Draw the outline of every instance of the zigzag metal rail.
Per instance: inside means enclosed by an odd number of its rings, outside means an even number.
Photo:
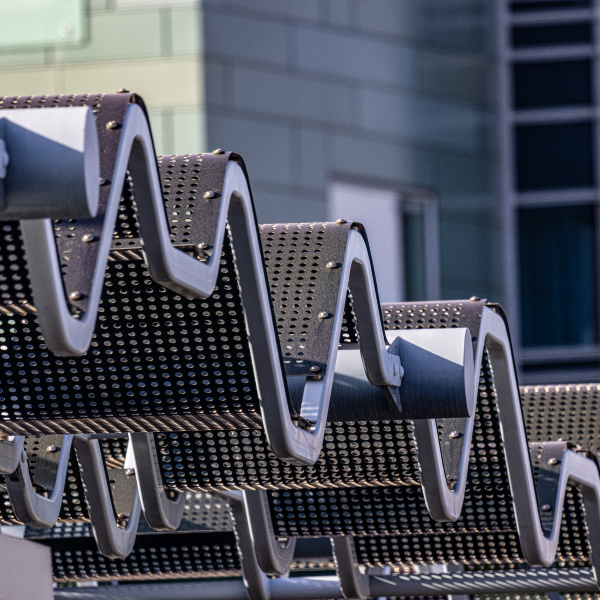
[[[87,310],[77,318],[71,314],[66,300],[51,219],[21,221],[31,283],[38,317],[46,343],[58,355],[82,355],[88,347],[94,330],[121,190],[128,168],[135,186],[137,213],[144,254],[153,281],[187,297],[206,297],[211,294],[217,280],[220,256],[227,222],[234,241],[236,263],[253,355],[261,359],[255,363],[264,426],[274,455],[296,464],[313,464],[318,458],[323,438],[333,375],[330,368],[320,381],[306,381],[301,416],[315,423],[310,431],[294,425],[290,417],[288,393],[274,321],[252,199],[246,171],[241,158],[233,154],[222,157],[227,161],[224,178],[220,183],[221,203],[212,255],[206,261],[200,261],[173,247],[170,239],[149,124],[144,110],[138,97],[127,106],[120,130],[120,138],[113,176]],[[335,364],[348,285],[353,288],[355,310],[366,372],[371,383],[386,389],[397,405],[402,371],[398,357],[388,352],[381,322],[371,260],[364,236],[350,230],[346,250],[327,364]]]
[[[591,549],[591,562],[597,571],[600,567],[600,479],[595,461],[569,450],[564,450],[557,489],[554,519],[551,532],[547,535],[541,524],[528,444],[523,419],[516,373],[507,325],[502,315],[487,307],[483,307],[475,364],[481,364],[484,348],[487,350],[493,374],[505,455],[519,537],[525,559],[530,565],[548,566],[552,564],[558,545],[565,490],[569,483],[578,486],[582,493],[589,531],[598,533],[589,535]],[[421,468],[422,487],[428,509],[433,519],[441,522],[457,520],[461,513],[465,492],[474,421],[473,416],[467,420],[458,479],[452,491],[447,486],[435,420],[414,421],[414,428]],[[476,396],[479,383],[479,372],[476,368],[474,385]]]
[[[476,365],[482,364],[484,349],[487,351],[494,379],[501,432],[510,487],[513,492],[514,515],[524,558],[528,563],[538,566],[550,566],[554,560],[558,545],[565,494],[568,485],[576,485],[582,493],[591,549],[591,562],[595,569],[600,565],[600,481],[597,462],[569,449],[564,441],[535,445],[530,450],[522,416],[520,397],[507,326],[499,307],[482,306],[476,353]],[[421,482],[426,504],[433,519],[442,522],[456,521],[460,517],[465,495],[474,422],[474,417],[466,420],[458,478],[452,490],[448,487],[437,427],[435,420],[414,420],[414,431],[421,473]],[[265,491],[246,492],[247,503],[255,505],[249,515],[255,539],[265,539],[273,524],[261,517],[261,506],[267,501]],[[541,447],[542,469],[548,472],[555,481],[542,492],[539,482],[535,484],[531,463],[532,450],[538,452]],[[262,567],[268,572],[285,573],[290,566],[282,552],[273,556],[260,552],[258,557]],[[545,512],[542,524],[539,507],[547,501],[553,508],[553,514]],[[475,369],[474,396],[478,395],[479,369]],[[539,499],[544,492],[544,500]]]

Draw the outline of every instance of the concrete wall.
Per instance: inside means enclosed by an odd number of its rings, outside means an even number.
[[[492,22],[488,0],[420,0],[416,3],[396,0],[204,0],[203,9],[206,114],[208,147],[234,149],[244,156],[249,169],[260,222],[305,221],[325,219],[327,186],[333,180],[388,187],[415,187],[432,191],[439,202],[442,294],[446,299],[475,295],[500,298],[497,252],[499,222],[495,190]]]
[[[204,135],[203,88],[204,80],[200,50],[202,45],[200,4],[193,0],[89,0],[88,36],[83,44],[70,48],[55,47],[23,49],[6,49],[0,52],[0,95],[23,95],[108,92],[123,88],[140,93],[149,107],[157,152],[166,154],[203,151],[206,146]]]

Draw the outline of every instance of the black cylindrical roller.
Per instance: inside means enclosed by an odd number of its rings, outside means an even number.
[[[398,330],[385,332],[391,344],[390,351],[399,354],[404,372],[400,389],[400,410],[393,409],[380,388],[371,384],[367,379],[359,349],[341,350],[338,353],[327,421],[334,422],[392,420],[399,419],[460,418],[471,416],[474,409],[475,389],[473,352],[469,330],[465,328]],[[305,378],[301,377],[288,377],[288,384],[295,409],[300,410]]]

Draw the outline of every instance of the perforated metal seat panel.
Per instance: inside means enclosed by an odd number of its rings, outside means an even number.
[[[557,385],[543,386],[526,386],[521,388],[521,399],[528,438],[530,442],[539,441],[562,440],[568,441],[584,449],[590,450],[596,453],[600,452],[600,427],[599,423],[600,383]]]
[[[112,130],[98,126],[99,142],[103,150],[100,154],[100,176],[105,183],[101,186],[97,216],[92,218],[60,219],[54,222],[55,239],[60,258],[66,297],[70,298],[74,292],[78,292],[77,300],[70,301],[73,312],[86,310],[91,287],[94,267],[98,256],[98,244],[81,242],[86,235],[97,241],[101,234],[109,197],[112,177],[121,135],[119,127]],[[35,314],[35,303],[30,290],[23,246],[17,221],[0,223],[2,234],[0,241],[0,313],[16,317]],[[145,112],[143,101],[133,93],[113,94],[50,95],[38,96],[0,96],[0,109],[38,109],[60,107],[89,106],[99,123],[111,122],[122,124],[127,107],[131,103],[139,103]],[[35,328],[32,319],[28,317],[28,325]]]
[[[11,312],[0,316],[5,351],[2,356],[6,376],[0,398],[5,430],[16,434],[218,429],[261,428],[260,411],[231,246],[226,235],[222,256],[219,280],[213,294],[205,300],[189,300],[152,282],[143,260],[134,211],[135,193],[130,179],[126,180],[106,274],[97,327],[89,352],[82,358],[60,359],[47,352],[34,316],[22,307],[17,317]],[[333,324],[332,316],[339,292],[342,262],[351,224],[309,224],[264,226],[262,235],[281,340],[285,343],[283,365],[289,374],[308,375],[317,367],[325,374]],[[209,154],[159,158],[172,241],[179,248],[203,260],[212,253],[215,224],[205,224],[219,216],[219,193],[208,199],[198,196],[198,179],[214,179],[215,157]],[[27,290],[26,267],[17,223],[7,223],[3,252],[18,270],[10,288]],[[66,232],[77,227],[56,224],[57,236],[75,236]],[[353,326],[346,326],[342,339],[347,339]],[[285,247],[285,265],[278,260]],[[24,307],[32,302],[28,295]]]
[[[504,457],[491,370],[486,362],[482,368],[475,420],[468,479],[461,518],[453,523],[439,523],[432,520],[426,507],[421,488],[416,486],[324,490],[280,491],[269,493],[271,514],[276,534],[283,536],[305,536],[354,535],[358,561],[368,566],[400,565],[409,566],[443,563],[470,565],[518,565],[523,559],[513,511],[511,494]],[[579,491],[571,486],[566,495],[562,521],[563,525],[556,561],[567,566],[587,566],[589,554],[584,512]]]
[[[227,501],[202,493],[188,494],[181,524],[176,533],[158,533],[152,530],[143,518],[140,522],[133,552],[125,559],[111,559],[104,556],[98,551],[89,522],[61,522],[48,530],[27,528],[26,537],[52,547],[54,576],[56,582],[95,580],[102,581],[115,579],[122,580],[142,580],[205,577],[229,577],[241,575],[241,567],[233,530],[233,523]]]
[[[204,532],[197,534],[170,534],[138,535],[132,553],[125,559],[109,559],[100,554],[93,537],[84,537],[41,539],[37,542],[49,545],[52,549],[54,580],[60,582],[94,580],[99,581],[114,580],[146,580],[165,579],[229,577],[241,575],[241,567],[233,532]]]
[[[420,481],[419,471],[411,424],[407,421],[382,422],[368,422],[328,423],[324,444],[319,460],[313,467],[294,467],[276,459],[269,451],[266,438],[261,431],[193,432],[162,434],[156,436],[157,445],[160,449],[162,478],[169,488],[180,491],[257,488],[264,489],[288,489],[404,485],[418,485]],[[442,303],[422,303],[382,304],[382,312],[386,329],[437,327],[468,327],[476,341],[481,313],[482,302],[457,301]],[[348,299],[345,311],[345,322],[340,341],[342,346],[358,343],[358,339],[350,304]],[[439,422],[441,436],[453,429],[464,427],[465,420],[453,419]],[[293,345],[289,352],[299,352],[301,344]]]

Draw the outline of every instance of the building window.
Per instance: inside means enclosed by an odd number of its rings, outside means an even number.
[[[592,41],[592,29],[590,23],[574,23],[574,24],[523,26],[514,27],[512,31],[512,46],[515,48],[528,48],[538,46],[547,46],[588,43]]]
[[[514,106],[518,109],[523,109],[559,106],[589,105],[592,99],[591,90],[591,60],[585,60],[530,62],[517,63],[513,66],[514,92]]]
[[[521,338],[523,347],[589,345],[598,343],[596,253],[596,245],[594,207],[589,205],[546,208],[523,208],[519,210],[520,289],[521,295]]]
[[[519,13],[543,11],[566,10],[571,10],[581,8],[589,8],[591,4],[591,0],[515,0],[509,3],[513,13]]]
[[[344,219],[361,223],[365,226],[376,274],[379,295],[381,302],[436,300],[439,293],[439,269],[436,200],[427,192],[411,189],[390,189],[371,187],[334,181],[329,187],[328,204],[328,220]]]
[[[500,46],[501,166],[505,223],[506,293],[521,381],[528,384],[582,381],[600,381],[600,313],[599,290],[600,224],[597,218],[600,202],[597,168],[599,143],[598,134],[598,45],[594,37],[599,23],[598,2],[574,0],[501,0],[497,5]]]
[[[516,159],[517,187],[519,191],[556,188],[591,187],[594,183],[593,152],[593,128],[591,123],[556,123],[558,124],[528,125],[519,125],[516,129]]]

